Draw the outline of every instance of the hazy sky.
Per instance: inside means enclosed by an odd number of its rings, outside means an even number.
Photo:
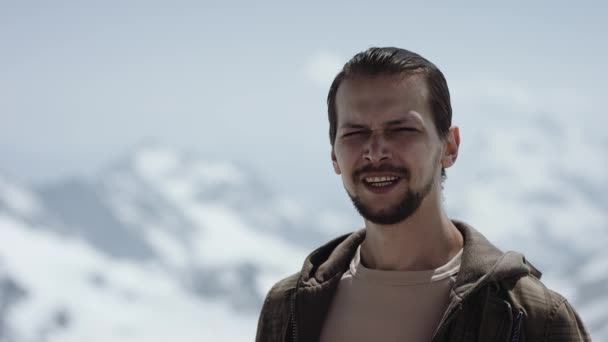
[[[538,4],[508,2],[493,6],[483,2],[445,6],[399,2],[375,4],[351,1],[288,4],[284,2],[215,2],[97,1],[10,2],[0,1],[0,174],[24,182],[42,182],[77,174],[93,175],[109,162],[152,140],[209,156],[237,160],[250,165],[279,191],[311,200],[326,190],[331,196],[322,196],[324,201],[345,198],[338,179],[332,175],[325,100],[329,83],[340,66],[355,53],[372,46],[398,46],[418,52],[441,67],[452,89],[455,124],[472,99],[510,91],[509,97],[559,103],[570,98],[586,101],[585,113],[572,112],[572,120],[597,120],[597,127],[607,124],[603,104],[608,74],[607,7],[601,3],[546,2]]]

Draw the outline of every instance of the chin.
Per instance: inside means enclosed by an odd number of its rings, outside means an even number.
[[[372,223],[383,225],[390,225],[402,222],[411,217],[419,208],[424,200],[431,191],[432,187],[432,183],[430,183],[419,192],[407,191],[395,191],[389,194],[369,194],[365,193],[360,196],[355,196],[349,195],[355,208],[363,218]],[[383,203],[380,208],[372,204]]]

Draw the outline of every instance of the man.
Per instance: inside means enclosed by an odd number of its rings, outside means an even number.
[[[547,288],[539,281],[540,273],[519,254],[514,252],[503,253],[491,244],[476,230],[465,223],[449,219],[442,206],[442,184],[446,170],[457,161],[460,140],[459,129],[451,124],[451,104],[446,80],[438,68],[420,55],[399,48],[371,48],[354,56],[335,78],[328,95],[332,163],[354,205],[365,221],[365,229],[335,239],[310,254],[301,271],[277,283],[270,291],[264,303],[258,324],[257,341],[323,341],[588,341],[589,337],[577,314],[563,297]]]

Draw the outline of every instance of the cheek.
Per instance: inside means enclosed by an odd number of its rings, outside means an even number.
[[[348,188],[352,188],[354,184],[352,175],[356,168],[355,161],[352,157],[343,153],[336,153],[336,159],[333,164],[334,164],[334,170],[339,174],[342,179],[343,184]]]
[[[357,158],[357,154],[355,151],[344,146],[336,146],[335,149],[336,162],[343,173],[348,172],[349,169],[352,169],[354,163],[356,163]]]
[[[430,149],[427,147],[423,148],[412,148],[404,152],[404,158],[406,165],[410,170],[414,179],[417,180],[427,179],[433,176],[437,168],[440,167],[441,158],[440,151],[435,149]]]
[[[434,150],[433,152],[429,153],[424,157],[419,164],[418,171],[419,172],[418,177],[421,181],[426,182],[430,179],[434,178],[438,174],[440,174],[441,164],[441,150]]]

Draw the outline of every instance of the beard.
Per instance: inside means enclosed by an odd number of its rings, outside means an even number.
[[[398,223],[403,221],[415,213],[420,206],[425,197],[429,194],[433,186],[433,177],[418,191],[408,189],[407,191],[396,204],[386,209],[380,210],[374,210],[363,202],[359,197],[353,195],[346,190],[355,208],[364,219],[373,223],[381,225],[389,225]],[[371,171],[388,171],[399,172],[403,175],[402,180],[409,180],[410,174],[408,170],[403,168],[386,167],[375,169],[365,168],[354,173],[353,178],[356,183],[358,177],[361,173]]]

